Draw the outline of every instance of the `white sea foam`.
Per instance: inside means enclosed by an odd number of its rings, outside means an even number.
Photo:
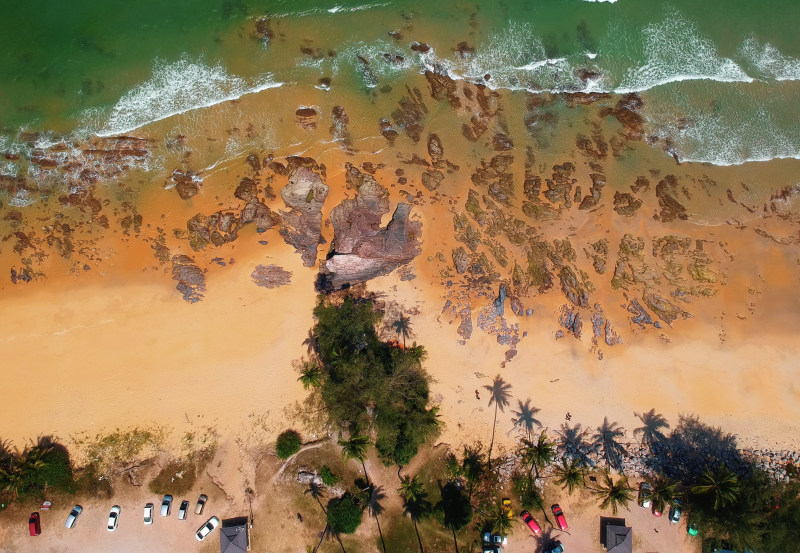
[[[125,94],[109,112],[86,114],[97,120],[92,126],[95,134],[102,137],[128,133],[150,123],[194,110],[208,107],[282,85],[283,83],[275,82],[269,74],[250,80],[231,75],[220,65],[211,66],[185,58],[173,63],[156,62],[151,79],[135,87]]]
[[[750,82],[754,81],[733,60],[719,56],[713,43],[708,39],[700,35],[693,23],[676,13],[671,13],[664,21],[648,25],[643,29],[641,39],[644,45],[644,51],[647,61],[643,66],[628,69],[620,84],[614,90],[619,93],[638,92],[673,82],[692,80],[712,80],[722,82]]]
[[[616,0],[583,0],[584,2],[599,3],[615,3],[618,1]]]
[[[762,78],[769,78],[777,80],[800,80],[800,59],[785,56],[775,47],[768,43],[762,44],[752,35],[742,43],[739,49],[739,54],[745,62],[752,66],[757,74]]]
[[[377,3],[365,4],[352,7],[345,7],[338,5],[336,5],[330,8],[314,8],[302,11],[271,14],[268,16],[272,18],[304,17],[316,15],[327,14],[349,13],[367,10],[379,7],[384,7],[389,5],[389,3],[384,2],[382,3]]]

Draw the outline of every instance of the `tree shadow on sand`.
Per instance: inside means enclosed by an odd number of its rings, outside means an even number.
[[[645,465],[655,472],[662,472],[674,480],[689,481],[707,469],[714,471],[722,465],[739,475],[745,475],[749,470],[750,464],[743,459],[737,447],[735,436],[703,423],[694,415],[680,415],[678,424],[668,436],[651,444],[652,455],[645,458]]]
[[[650,446],[653,444],[666,438],[662,430],[670,428],[669,424],[663,415],[656,413],[654,408],[645,413],[634,413],[636,417],[642,421],[642,426],[634,429],[633,434],[641,437],[642,444]]]
[[[597,427],[597,431],[592,438],[596,444],[601,446],[607,466],[621,472],[623,469],[623,459],[626,452],[625,448],[619,441],[625,434],[625,430],[615,422],[609,422],[607,417],[604,417],[604,421],[602,425]]]
[[[590,466],[591,462],[588,456],[588,448],[589,444],[586,439],[588,433],[586,429],[583,429],[580,423],[576,423],[572,428],[567,423],[563,423],[560,428],[556,433],[559,437],[559,448],[564,456],[573,459],[578,459],[588,466]]]
[[[512,410],[514,417],[512,420],[513,426],[509,434],[515,430],[519,430],[523,431],[526,437],[530,438],[535,426],[541,428],[543,424],[534,416],[541,410],[531,405],[531,399],[527,398],[524,403],[518,399],[518,411]]]

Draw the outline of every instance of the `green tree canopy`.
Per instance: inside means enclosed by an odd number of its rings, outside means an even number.
[[[348,493],[339,498],[333,498],[328,502],[326,515],[328,523],[335,533],[346,534],[351,534],[355,532],[362,520],[362,509],[353,496]]]

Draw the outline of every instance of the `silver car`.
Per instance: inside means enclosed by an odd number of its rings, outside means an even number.
[[[73,528],[75,525],[78,517],[82,512],[83,508],[79,505],[75,505],[71,511],[65,524],[66,528]]]
[[[161,517],[165,517],[170,515],[171,505],[173,498],[171,495],[167,494],[163,498],[161,506]]]

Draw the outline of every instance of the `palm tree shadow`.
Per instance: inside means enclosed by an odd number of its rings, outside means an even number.
[[[369,500],[367,505],[369,514],[375,518],[378,529],[383,551],[386,552],[386,547],[380,524],[379,517],[383,512],[384,508],[380,501],[386,498],[386,494],[383,491],[383,487],[372,485],[371,488]]]
[[[518,400],[518,411],[512,411],[515,418],[512,419],[513,426],[508,435],[515,430],[522,429],[528,437],[532,434],[535,425],[540,428],[542,427],[541,422],[534,417],[540,410],[540,409],[530,405],[531,399],[527,398],[524,404],[521,400]]]
[[[536,546],[533,553],[541,553],[550,550],[554,546],[557,538],[553,535],[555,531],[553,528],[544,528],[538,537]]]
[[[581,424],[577,423],[572,428],[565,422],[556,433],[560,438],[560,448],[564,456],[580,460],[587,466],[593,466],[594,464],[588,456],[587,449],[588,443],[586,439],[588,431],[582,428]]]
[[[738,475],[745,475],[749,470],[749,464],[743,460],[734,435],[725,433],[719,428],[712,427],[699,421],[699,417],[692,415],[681,415],[677,425],[668,436],[651,444],[652,454],[645,459],[646,466],[655,472],[662,472],[673,479],[685,481],[690,480],[708,469],[713,472],[722,465]]]
[[[648,412],[644,413],[634,413],[636,417],[642,421],[642,426],[635,429],[632,434],[641,436],[642,443],[649,446],[666,438],[661,429],[667,429],[671,427],[663,415],[656,413],[654,408]]]
[[[621,472],[623,468],[622,460],[626,452],[625,448],[618,440],[625,436],[625,430],[615,422],[609,422],[607,417],[604,417],[604,421],[602,425],[597,428],[597,432],[593,436],[594,443],[601,446],[608,466],[616,470]]]

